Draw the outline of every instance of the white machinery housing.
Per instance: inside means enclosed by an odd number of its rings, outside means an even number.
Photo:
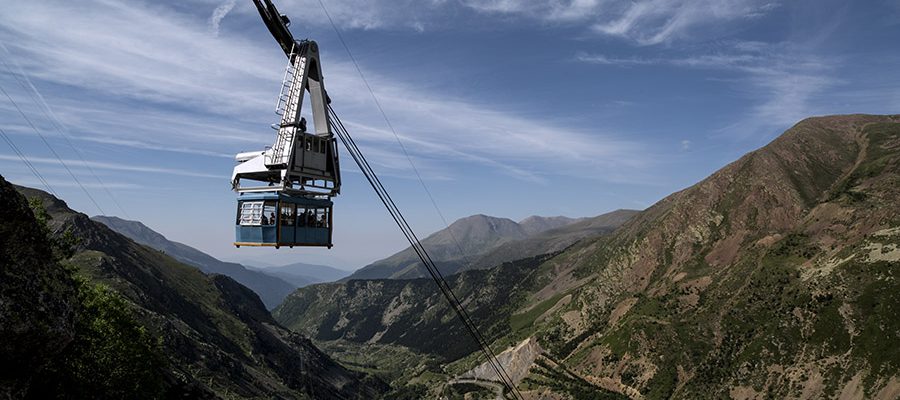
[[[340,193],[340,174],[337,147],[327,110],[329,100],[324,87],[322,71],[316,42],[304,40],[293,44],[275,111],[281,117],[279,123],[271,125],[277,132],[276,139],[273,145],[261,151],[239,153],[235,156],[237,164],[234,168],[231,181],[234,189],[237,193],[258,192],[280,192],[291,195],[304,195],[329,198]],[[306,91],[310,94],[311,112],[313,123],[313,131],[308,133],[305,119],[300,115]],[[252,182],[247,185],[244,180]]]

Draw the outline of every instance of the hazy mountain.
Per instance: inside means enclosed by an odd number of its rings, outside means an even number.
[[[274,267],[260,268],[257,271],[277,277],[292,284],[296,287],[303,287],[311,284],[336,281],[351,274],[351,272],[328,266],[302,263],[292,264]]]
[[[127,220],[116,217],[104,216],[96,216],[91,218],[104,224],[113,230],[137,242],[151,247],[187,264],[194,266],[207,273],[215,273],[229,276],[255,292],[262,300],[267,308],[271,309],[280,304],[283,299],[296,288],[315,282],[312,280],[306,281],[302,284],[297,284],[278,277],[247,268],[240,264],[221,261],[190,246],[169,240],[140,222]]]
[[[467,271],[448,280],[496,351],[534,339],[540,351],[529,370],[520,389],[535,397],[628,398],[897,398],[900,386],[900,318],[900,181],[900,116],[851,115],[805,119],[766,146],[735,161],[694,186],[671,195],[627,221],[612,234],[584,240],[548,259],[535,258],[484,271]],[[464,338],[442,336],[460,328],[429,280],[374,280],[310,286],[294,293],[274,312],[278,319],[294,329],[348,348],[365,350],[376,344],[393,349],[391,354],[409,354],[406,364],[420,368],[407,378],[439,383],[474,368],[484,360],[474,354],[457,358],[475,347]],[[393,367],[386,359],[368,358],[371,367],[387,375]],[[439,366],[427,357],[438,357]]]
[[[537,225],[546,228],[524,239],[507,242],[497,246],[482,254],[466,269],[476,269],[493,267],[509,261],[551,253],[563,250],[580,240],[594,236],[609,234],[626,222],[639,212],[635,210],[618,210],[598,216],[574,220],[563,217],[553,217],[554,223],[541,223]],[[530,217],[519,224],[525,224],[529,220],[534,221],[543,217]],[[563,223],[566,219],[570,223]]]
[[[550,217],[534,216],[530,216],[518,222],[519,226],[524,230],[527,235],[532,235],[571,224],[584,219],[584,218],[575,219],[563,216]]]
[[[589,220],[564,217],[529,217],[518,223],[509,219],[479,215],[475,215],[457,220],[448,227],[429,236],[422,241],[430,256],[445,275],[456,273],[463,268],[472,269],[491,267],[504,262],[558,250],[587,235],[605,233],[617,226],[611,225],[595,229],[588,233],[588,229],[575,230],[568,233],[559,233],[567,239],[556,240],[554,235],[549,243],[537,238],[543,233]],[[387,258],[373,263],[355,272],[343,280],[358,279],[408,279],[428,276],[415,252],[409,247]],[[618,218],[607,218],[602,220],[610,223],[619,222]],[[526,242],[520,242],[530,238],[537,239]],[[524,249],[527,254],[518,253]],[[629,211],[618,213],[626,215]]]
[[[135,242],[82,214],[70,210],[64,202],[36,189],[18,188],[26,197],[41,199],[51,219],[51,228],[55,236],[76,238],[75,253],[64,262],[91,282],[101,283],[123,298],[125,310],[111,308],[108,312],[134,314],[142,326],[131,335],[139,335],[145,328],[165,359],[156,375],[163,374],[166,398],[295,398],[370,399],[385,389],[382,384],[359,373],[348,371],[321,352],[307,339],[284,328],[274,321],[256,294],[225,275],[208,275],[161,252]],[[86,359],[94,363],[78,367],[90,369],[76,373],[91,373],[95,367],[103,367],[121,357],[131,357],[130,353],[117,354],[115,345],[128,344],[112,336],[118,343],[96,343],[97,350],[106,352],[103,359]],[[131,324],[118,317],[94,328],[106,332]],[[45,280],[32,296],[41,299],[61,283]],[[15,223],[36,223],[29,213],[19,218],[7,218],[0,222],[0,227]],[[17,247],[41,246],[41,242],[23,234]],[[9,200],[5,181],[1,181],[4,207]],[[41,336],[15,343],[24,348]],[[91,393],[98,398],[114,398],[119,396],[103,393]],[[126,371],[117,370],[103,379],[122,379],[114,375]],[[64,308],[54,307],[43,312],[65,312]],[[31,315],[18,315],[18,320],[27,320]],[[108,303],[105,296],[95,300]],[[31,255],[38,258],[40,251],[34,251]],[[137,364],[150,360],[136,359]],[[38,394],[47,388],[37,387]]]

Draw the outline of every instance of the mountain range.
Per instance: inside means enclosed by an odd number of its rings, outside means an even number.
[[[286,265],[261,268],[251,268],[264,274],[277,277],[297,287],[303,287],[315,283],[330,282],[339,280],[351,274],[351,272],[329,266],[303,263],[294,263]]]
[[[531,216],[517,223],[513,220],[478,214],[457,220],[448,227],[426,237],[422,243],[443,274],[448,275],[467,269],[480,269],[492,267],[514,259],[538,255],[560,250],[585,237],[608,233],[638,212],[631,210],[618,210],[592,218],[545,217]],[[358,270],[342,280],[363,279],[408,279],[428,276],[416,253],[409,247],[391,256],[375,262]]]
[[[277,267],[260,268],[250,267],[237,263],[222,261],[197,249],[182,243],[172,241],[138,221],[132,221],[112,216],[94,216],[92,219],[137,242],[160,251],[186,264],[194,266],[207,273],[227,275],[252,290],[259,296],[268,309],[273,309],[290,293],[297,288],[316,283],[335,281],[349,274],[349,272],[328,266],[298,263]]]
[[[749,153],[696,184],[663,199],[629,219],[608,235],[587,236],[559,251],[509,262],[489,269],[464,271],[447,279],[463,305],[528,398],[702,398],[895,399],[900,397],[900,310],[900,142],[900,116],[848,115],[812,118],[800,122],[763,148]],[[490,378],[474,343],[468,339],[433,283],[426,279],[395,280],[373,279],[314,285],[294,291],[274,312],[276,319],[295,331],[309,335],[338,358],[362,366],[386,380],[427,391],[432,397],[466,377]],[[496,232],[522,233],[510,221],[491,224]],[[409,267],[398,256],[392,260],[403,271]]]

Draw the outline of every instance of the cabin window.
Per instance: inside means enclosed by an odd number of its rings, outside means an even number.
[[[276,218],[276,213],[277,205],[276,201],[265,201],[263,209],[262,225],[275,225],[277,221]]]
[[[299,207],[297,209],[297,227],[323,227],[328,228],[328,208],[315,208],[309,207],[304,209]]]
[[[298,206],[296,220],[297,220],[296,225],[299,227],[306,227],[307,210],[304,208]]]
[[[293,226],[295,219],[294,214],[295,216],[295,205],[288,203],[281,203],[281,226]]]
[[[243,226],[260,225],[262,220],[263,202],[261,201],[244,201],[240,203],[238,218],[238,224]]]
[[[317,227],[328,228],[327,209],[323,208],[316,208],[315,211],[315,217],[314,222],[315,222],[314,226]]]
[[[312,147],[312,139],[310,138],[306,138],[305,141],[305,150],[307,151],[311,151]]]

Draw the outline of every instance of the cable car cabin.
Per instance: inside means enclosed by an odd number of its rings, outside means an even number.
[[[238,198],[235,246],[273,246],[277,248],[284,246],[303,246],[332,247],[332,200],[290,196],[282,193],[245,193]]]

